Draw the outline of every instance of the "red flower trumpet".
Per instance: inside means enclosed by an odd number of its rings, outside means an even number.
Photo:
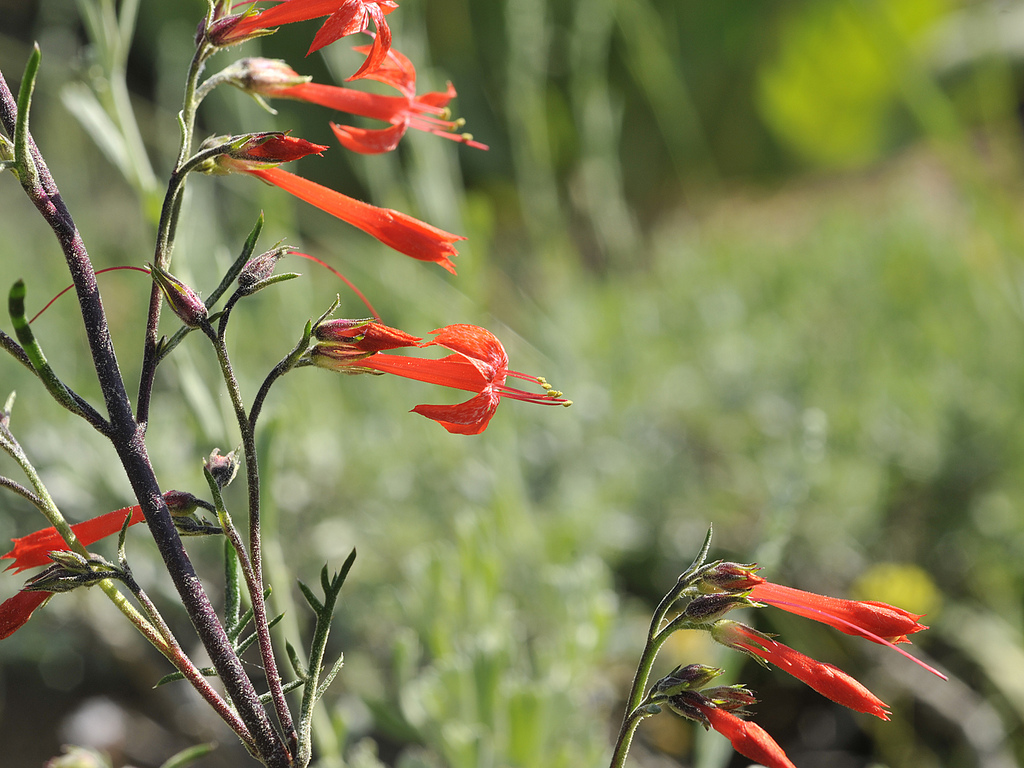
[[[848,708],[887,720],[889,716],[887,705],[851,676],[831,664],[817,661],[742,624],[731,620],[721,620],[712,625],[711,636],[718,642],[730,648],[744,652],[771,663],[800,680],[824,696]]]
[[[310,204],[370,234],[386,245],[415,259],[435,262],[454,275],[455,267],[450,258],[459,255],[452,244],[466,238],[442,230],[398,211],[378,207],[356,200],[341,193],[278,168],[246,168],[242,170],[288,192]]]
[[[783,750],[766,731],[754,722],[745,720],[726,710],[709,705],[692,704],[701,713],[712,728],[727,738],[736,752],[768,768],[795,768]]]
[[[893,644],[910,642],[906,636],[928,628],[917,621],[923,616],[881,602],[871,601],[857,601],[829,597],[763,581],[753,586],[749,594],[750,599],[826,624],[846,634],[864,637],[877,643],[884,639]]]
[[[363,76],[391,86],[400,92],[399,96],[380,95],[349,88],[310,82],[310,78],[301,76],[283,61],[258,58],[243,59],[222,73],[230,83],[255,96],[292,99],[315,104],[339,111],[384,121],[392,125],[381,129],[365,129],[331,123],[332,130],[345,148],[364,154],[376,154],[393,150],[410,127],[481,149],[488,147],[473,140],[470,134],[458,132],[464,124],[463,120],[452,120],[447,105],[457,94],[450,82],[444,92],[433,92],[416,96],[416,71],[407,57],[391,48],[381,67]],[[370,53],[369,45],[355,48],[357,52]]]
[[[536,403],[569,406],[572,402],[563,398],[560,392],[553,391],[544,379],[509,370],[507,355],[499,340],[487,330],[476,326],[460,324],[447,326],[433,331],[434,339],[416,346],[422,347],[439,345],[455,353],[440,359],[417,358],[386,354],[363,355],[356,357],[350,354],[339,355],[327,345],[319,344],[312,350],[311,359],[317,365],[345,372],[370,372],[387,373],[476,393],[475,397],[458,405],[418,405],[412,411],[438,422],[451,433],[473,435],[485,431],[502,397]],[[531,393],[505,386],[507,376],[535,382],[545,389],[545,393]]]

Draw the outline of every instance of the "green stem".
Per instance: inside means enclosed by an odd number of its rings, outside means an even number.
[[[643,705],[650,703],[643,698],[658,653],[672,633],[683,627],[670,625],[662,629],[665,617],[672,606],[703,573],[702,567],[710,550],[713,529],[709,527],[701,549],[691,564],[678,579],[676,584],[660,601],[654,612],[643,652],[632,683],[619,732],[617,736],[610,768],[620,768],[624,765],[635,730],[641,719],[654,713],[644,711]]]
[[[262,566],[260,517],[260,490],[259,467],[255,438],[236,377],[233,372],[224,337],[225,323],[223,319],[219,335],[208,323],[201,327],[213,343],[241,433],[249,502],[249,545],[248,556],[240,538],[235,542],[253,609],[253,620],[269,690],[274,703],[278,719],[293,755],[297,744],[297,734],[284,694],[280,672],[275,658],[270,635],[265,603],[263,599],[264,585]],[[224,505],[218,503],[218,511]]]
[[[196,113],[200,102],[196,97],[196,86],[206,61],[215,51],[204,41],[197,48],[190,65],[186,80],[182,109],[178,116],[180,135],[180,146],[178,159],[170,178],[158,225],[153,264],[162,269],[168,268],[172,254],[182,202],[187,173],[185,169],[191,151]],[[161,307],[161,294],[155,282],[151,289],[136,414],[137,422],[147,424],[157,363],[158,332]]]

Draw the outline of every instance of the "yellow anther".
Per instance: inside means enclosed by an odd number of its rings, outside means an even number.
[[[569,407],[573,405],[573,401],[569,400],[567,400],[562,404],[564,408],[565,407]]]

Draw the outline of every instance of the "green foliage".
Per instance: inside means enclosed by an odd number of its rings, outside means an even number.
[[[926,37],[947,14],[947,0],[896,0],[857,2],[829,0],[802,6],[783,22],[778,38],[779,56],[762,70],[759,85],[760,104],[767,123],[785,141],[813,161],[830,166],[858,166],[874,160],[892,146],[895,133],[894,109],[908,85],[907,61],[914,57],[926,57]]]

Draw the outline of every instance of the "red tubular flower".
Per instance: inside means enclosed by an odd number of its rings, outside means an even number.
[[[508,370],[508,357],[499,340],[487,330],[472,325],[458,324],[434,330],[435,338],[418,346],[439,345],[456,353],[440,359],[414,358],[383,354],[376,354],[359,361],[358,365],[362,368],[476,393],[475,397],[458,405],[418,405],[412,411],[438,422],[451,433],[473,435],[485,430],[502,397],[536,403],[566,405],[572,402],[562,398],[560,393],[552,391],[543,379]],[[505,386],[507,376],[535,382],[546,388],[545,394],[535,394]]]
[[[272,27],[324,17],[328,17],[314,38],[307,55],[345,36],[367,31],[371,18],[377,31],[368,56],[353,78],[375,69],[381,65],[391,45],[391,33],[384,17],[399,6],[392,0],[276,0],[279,5],[256,13],[249,12],[238,16],[231,20],[223,19],[215,23],[216,30],[209,33],[210,41],[217,45],[231,45],[264,33]]]
[[[53,551],[65,551],[70,549],[55,528],[50,527],[13,540],[14,548],[0,558],[15,560],[6,570],[14,569],[17,574],[26,569],[51,563],[46,553]],[[137,524],[145,519],[140,507],[134,506],[113,511],[71,526],[73,533],[83,545],[87,546],[101,539],[119,532],[126,518],[131,515],[130,525]]]
[[[366,232],[397,251],[416,259],[435,262],[454,275],[455,267],[450,257],[459,255],[452,244],[466,238],[449,233],[398,211],[377,207],[354,199],[328,188],[278,168],[242,169],[246,172],[282,189],[309,203]]]
[[[795,614],[827,624],[847,634],[864,637],[877,643],[880,639],[895,643],[905,643],[910,642],[906,636],[928,628],[917,621],[921,616],[881,602],[847,600],[825,596],[767,582],[755,584],[749,595],[750,599],[770,605]]]
[[[457,132],[465,122],[461,120],[451,120],[447,104],[458,94],[449,82],[446,91],[416,95],[416,72],[409,59],[394,49],[390,49],[381,67],[362,76],[396,88],[402,95],[390,96],[369,93],[349,88],[311,82],[297,73],[283,62],[257,58],[244,60],[237,64],[239,75],[233,82],[250,93],[271,98],[285,98],[304,101],[351,114],[377,119],[390,123],[390,127],[382,129],[366,129],[330,124],[343,147],[360,153],[375,154],[393,150],[409,127],[425,131],[481,149],[487,149],[486,145],[473,141],[471,135]],[[371,46],[360,46],[355,51],[369,54]]]
[[[874,715],[884,720],[889,720],[888,706],[857,681],[833,665],[817,661],[742,624],[729,620],[721,620],[712,627],[711,634],[716,641],[728,647],[745,652],[773,664],[800,680],[819,693],[837,703],[856,711]]]
[[[731,712],[709,705],[694,702],[693,706],[701,712],[712,728],[727,738],[738,753],[768,768],[795,768],[783,750],[766,731],[754,722],[742,719]]]
[[[13,597],[0,604],[0,640],[7,638],[27,622],[35,610],[43,605],[54,593],[43,591],[20,591]]]

